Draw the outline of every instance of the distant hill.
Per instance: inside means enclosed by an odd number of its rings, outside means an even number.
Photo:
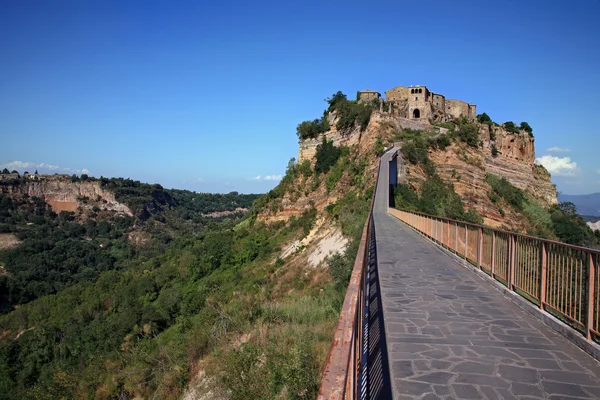
[[[577,212],[581,215],[592,216],[600,216],[600,193],[591,193],[593,194],[579,195],[573,195],[559,194],[557,199],[561,202],[571,202],[575,204],[577,208]]]

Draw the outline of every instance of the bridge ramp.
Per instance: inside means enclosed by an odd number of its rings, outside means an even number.
[[[600,363],[517,305],[480,276],[460,265],[457,261],[387,212],[389,181],[387,164],[391,151],[382,157],[378,188],[374,208],[374,217],[379,277],[392,392],[395,399],[600,399]]]

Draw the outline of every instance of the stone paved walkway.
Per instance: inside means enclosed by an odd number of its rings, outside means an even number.
[[[386,156],[383,157],[375,207],[374,216],[385,331],[387,342],[392,389],[395,399],[600,399],[600,363],[516,305],[490,284],[473,272],[461,266],[451,257],[386,212],[388,180]]]

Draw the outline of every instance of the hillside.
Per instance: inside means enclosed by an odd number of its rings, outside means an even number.
[[[510,130],[498,124],[462,121],[465,129],[461,130],[461,121],[433,125],[426,121],[417,121],[401,118],[373,107],[369,122],[363,129],[359,127],[337,129],[340,116],[335,112],[326,112],[327,125],[329,129],[317,135],[300,140],[298,164],[313,163],[317,148],[324,139],[332,141],[334,145],[355,148],[366,176],[373,173],[377,159],[376,152],[393,143],[400,143],[412,153],[405,162],[407,183],[411,189],[420,192],[428,175],[417,158],[427,156],[435,167],[438,176],[445,182],[452,185],[454,191],[463,199],[465,207],[479,213],[487,225],[525,232],[533,227],[523,219],[520,211],[515,211],[490,197],[493,189],[489,182],[488,174],[504,178],[527,194],[537,206],[547,208],[557,203],[555,186],[551,182],[549,173],[542,167],[534,164],[535,155],[534,138],[526,131]],[[260,216],[265,220],[286,219],[293,215],[297,216],[312,201],[319,210],[338,200],[334,193],[328,193],[327,182],[316,182],[312,176],[307,175],[292,186],[308,187],[313,190],[291,191],[273,201],[271,208]],[[340,179],[349,179],[349,173],[345,170]],[[415,158],[414,152],[421,154]]]
[[[580,215],[593,216],[600,217],[600,193],[596,193],[581,195],[571,195],[559,193],[558,198],[561,202],[571,202],[576,205],[577,211]]]
[[[0,198],[0,227],[11,238],[0,255],[0,286],[6,314],[0,317],[0,399],[44,398],[196,398],[205,392],[230,398],[260,398],[276,393],[294,398],[313,398],[333,331],[356,250],[351,240],[363,224],[369,197],[350,196],[336,221],[310,208],[292,222],[266,225],[259,220],[266,196],[259,198],[250,213],[242,213],[257,196],[236,194],[215,195],[165,189],[125,179],[96,179],[88,177],[44,177],[30,178],[12,176],[3,180]],[[302,173],[298,165],[291,164],[283,185]],[[115,203],[128,208],[128,213],[102,206]],[[54,207],[69,202],[74,212]],[[334,248],[339,253],[325,260]]]
[[[22,178],[5,180],[0,210],[4,232],[16,237],[0,255],[7,272],[0,275],[3,292],[18,289],[9,301],[19,306],[0,318],[0,399],[40,398],[177,398],[186,399],[315,398],[368,211],[379,155],[392,143],[400,143],[405,161],[400,176],[408,178],[396,189],[396,205],[448,217],[541,234],[574,242],[591,243],[596,239],[583,229],[571,210],[556,204],[556,193],[547,172],[533,163],[535,152],[531,132],[506,124],[457,118],[446,122],[412,121],[393,114],[382,103],[350,101],[340,91],[329,98],[322,117],[298,124],[299,160],[291,159],[281,183],[267,194],[260,196],[240,219],[236,212],[247,208],[252,195],[201,195],[123,179],[73,178],[69,190],[64,182],[36,186]],[[48,195],[48,201],[76,203],[75,212],[58,212],[39,195]],[[15,262],[36,256],[32,270],[20,276]],[[235,212],[215,220],[209,216]]]

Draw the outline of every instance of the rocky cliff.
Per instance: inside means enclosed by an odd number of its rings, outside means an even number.
[[[486,181],[486,174],[492,174],[506,178],[509,182],[523,191],[545,208],[557,203],[556,187],[552,184],[550,174],[541,166],[534,164],[535,152],[534,139],[527,132],[511,133],[500,127],[492,127],[494,136],[490,137],[490,128],[484,124],[479,124],[480,147],[475,148],[456,140],[444,150],[430,148],[429,156],[436,166],[437,172],[445,181],[453,184],[455,190],[462,198],[468,208],[473,208],[483,216],[486,225],[521,231],[525,231],[527,227],[521,215],[513,210],[499,206],[491,201],[488,195],[492,189]],[[408,164],[406,169],[409,183],[412,187],[418,189],[420,184],[425,178],[425,173],[419,168]],[[494,145],[498,152],[493,156]]]
[[[429,155],[442,179],[453,184],[457,193],[462,197],[466,207],[476,209],[483,217],[486,224],[497,227],[502,226],[510,229],[523,230],[522,216],[509,209],[502,210],[488,198],[491,188],[486,181],[486,174],[491,173],[505,178],[545,207],[557,203],[556,188],[551,182],[549,173],[542,167],[535,164],[535,153],[534,138],[526,132],[512,133],[500,126],[478,124],[480,144],[477,149],[455,139],[445,150],[429,149]],[[398,140],[398,133],[406,128],[427,131],[433,136],[446,134],[448,129],[433,126],[426,122],[418,122],[394,116],[384,112],[374,111],[364,132],[357,128],[341,132],[335,129],[336,118],[335,113],[329,115],[331,130],[314,139],[300,140],[299,145],[298,163],[308,160],[313,166],[316,149],[323,137],[333,141],[336,146],[347,146],[354,150],[356,157],[363,157],[368,162],[364,172],[365,179],[372,179],[377,163],[377,157],[374,150],[377,142],[387,146]],[[285,220],[292,216],[298,216],[305,210],[314,205],[318,210],[336,202],[343,191],[350,174],[344,173],[336,190],[327,191],[324,182],[316,182],[314,176],[302,176],[297,178],[293,185],[260,217],[266,221]],[[405,173],[405,180],[414,190],[420,190],[420,184],[425,178],[425,173],[418,167],[406,163],[404,170],[400,169],[399,173]],[[497,151],[493,156],[493,146]]]
[[[42,198],[52,207],[55,212],[66,211],[81,212],[90,211],[97,209],[104,211],[131,216],[133,215],[130,209],[125,205],[116,201],[114,192],[103,189],[99,181],[80,181],[72,182],[70,177],[62,175],[38,175],[27,178],[23,178],[18,182],[12,182],[0,181],[1,192],[16,195],[28,195]]]

